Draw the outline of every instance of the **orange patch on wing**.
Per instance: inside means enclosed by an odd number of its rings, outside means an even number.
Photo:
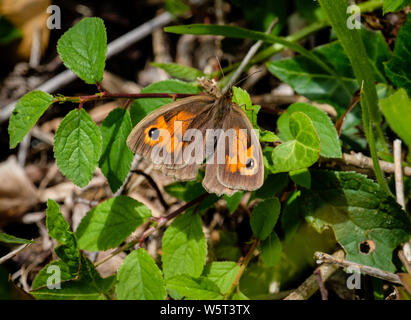
[[[232,157],[226,154],[226,170],[234,174],[237,171],[245,175],[254,175],[257,167],[257,162],[254,156],[255,146],[251,145],[247,150],[247,136],[243,129],[241,131],[236,128],[237,138],[237,145],[232,147],[231,149],[234,154]],[[247,162],[254,164],[251,168],[247,168]]]
[[[151,146],[158,144],[161,146],[165,146],[167,152],[170,153],[174,152],[175,153],[180,151],[183,146],[182,138],[185,131],[186,131],[195,115],[191,113],[184,111],[180,111],[177,115],[173,117],[166,123],[164,116],[158,117],[156,124],[150,126],[145,129],[145,142]],[[159,138],[155,140],[150,137],[149,133],[151,129],[156,129],[160,130]],[[163,130],[167,130],[167,132],[161,131]]]

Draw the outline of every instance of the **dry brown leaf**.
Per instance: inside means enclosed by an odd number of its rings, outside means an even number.
[[[18,164],[15,156],[10,156],[7,161],[0,164],[0,224],[6,223],[10,219],[16,219],[36,204],[38,203],[39,199],[37,190],[31,181],[22,167]]]

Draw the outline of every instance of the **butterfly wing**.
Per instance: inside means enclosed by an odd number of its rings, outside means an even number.
[[[219,136],[217,144],[213,157],[213,163],[207,164],[205,177],[203,181],[203,185],[208,192],[212,192],[219,195],[224,194],[231,195],[238,190],[245,190],[252,191],[261,187],[264,179],[264,167],[261,147],[258,138],[257,134],[254,130],[250,121],[242,109],[237,104],[232,104],[228,114],[224,117],[222,125],[223,132],[226,133]],[[218,159],[221,152],[225,157]],[[227,132],[235,133],[231,137]]]
[[[138,123],[131,132],[127,140],[127,144],[132,151],[145,158],[151,159],[157,169],[159,169],[167,175],[173,176],[180,180],[191,180],[196,178],[200,166],[203,159],[194,163],[188,163],[184,161],[183,156],[185,150],[190,144],[190,141],[183,141],[184,134],[191,129],[205,135],[205,131],[211,120],[210,114],[215,98],[208,95],[199,95],[185,98],[163,106],[151,113]],[[203,139],[197,140],[193,138],[197,144],[201,143],[200,149],[204,150]],[[192,148],[194,143],[191,143]]]

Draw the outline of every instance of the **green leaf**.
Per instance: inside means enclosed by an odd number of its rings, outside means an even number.
[[[200,216],[192,211],[190,211],[185,214],[177,218],[166,230],[162,239],[162,248],[163,252],[162,259],[164,276],[167,279],[180,274],[185,274],[189,276],[197,277],[201,275],[206,260],[207,250],[207,244],[202,229]]]
[[[172,15],[177,16],[182,14],[186,12],[191,8],[181,0],[166,0],[165,2],[165,6],[166,10],[172,14]]]
[[[409,127],[411,123],[411,100],[404,89],[399,89],[396,93],[385,99],[380,100],[381,109],[384,115],[392,130],[411,148],[411,132]]]
[[[64,281],[72,280],[78,278],[78,270],[74,273],[66,263],[59,259],[53,261],[45,266],[44,268],[39,271],[33,281],[32,286],[32,290],[37,289],[41,287],[45,287],[48,283],[49,280],[51,284],[55,285]],[[56,282],[57,278],[57,271],[59,274],[60,281]]]
[[[208,279],[203,277],[198,278],[194,278],[187,275],[178,275],[167,280],[167,289],[176,291],[180,295],[185,297],[190,300],[219,300],[224,299],[220,292],[218,286]]]
[[[303,220],[300,213],[301,213],[302,209],[300,205],[300,201],[301,191],[299,190],[292,193],[287,200],[283,208],[280,220],[282,229],[284,232],[285,237],[285,241],[293,237],[297,231]]]
[[[336,70],[338,76],[327,72],[309,59],[303,56],[298,56],[294,58],[289,58],[277,61],[268,62],[267,67],[270,72],[282,81],[288,84],[298,93],[314,101],[331,104],[337,107],[340,112],[348,106],[354,93],[358,90],[358,83],[354,78],[350,69],[348,60],[341,47],[338,43],[332,43],[314,49],[313,52],[319,56]]]
[[[142,89],[140,93],[177,93],[196,94],[200,93],[200,88],[191,84],[182,81],[176,80],[163,80],[150,85]],[[142,99],[136,99],[130,107],[130,113],[132,121],[133,127],[147,115],[161,106],[172,102],[174,100],[171,98],[144,98]]]
[[[34,241],[16,237],[5,233],[0,232],[0,242],[14,244],[25,244],[34,243]]]
[[[13,25],[9,20],[0,14],[0,45],[6,45],[16,40],[21,38],[21,34],[20,30]]]
[[[281,242],[276,233],[273,231],[261,244],[261,257],[263,261],[264,265],[265,265],[269,267],[274,266],[280,263],[281,259],[281,257],[282,247]]]
[[[101,132],[98,127],[87,113],[82,109],[75,109],[68,113],[61,123],[56,133],[55,137],[54,152],[57,164],[62,173],[80,187],[86,186],[91,179],[94,171],[97,166],[101,154],[102,144]]]
[[[46,224],[48,231],[49,235],[57,241],[59,245],[55,249],[56,254],[67,264],[72,274],[73,273],[77,272],[79,268],[80,258],[80,254],[79,250],[77,246],[77,241],[75,236],[71,230],[69,225],[61,213],[58,204],[53,200],[49,199],[47,202],[46,219]]]
[[[393,251],[400,243],[408,240],[411,235],[411,228],[410,217],[403,211],[393,198],[382,191],[379,186],[364,176],[353,172],[333,172],[321,170],[323,171],[312,171],[312,190],[304,190],[302,194],[302,205],[307,221],[320,232],[326,228],[331,227],[335,234],[337,240],[343,247],[347,254],[347,260],[389,271],[394,272],[395,268],[391,260]]]
[[[81,269],[78,278],[71,280],[60,282],[60,289],[50,289],[43,286],[35,289],[30,292],[36,299],[51,300],[104,300],[109,298],[116,280],[115,276],[104,278],[101,277],[94,267],[93,263],[85,257],[82,257]]]
[[[407,20],[400,30],[397,38],[394,53],[394,58],[385,65],[385,71],[392,83],[398,87],[401,87],[407,90],[407,92],[411,97],[411,76],[409,70],[411,70],[411,44],[409,40],[411,36],[411,13],[409,13],[407,19]]]
[[[255,192],[255,193],[254,197],[264,199],[273,197],[280,193],[288,184],[289,178],[288,180],[288,175],[285,173],[278,173],[276,174],[269,174],[265,180],[263,186]],[[271,155],[272,151],[270,154]]]
[[[240,38],[256,40],[261,40],[270,43],[276,43],[281,44],[303,55],[328,72],[334,75],[334,71],[317,56],[303,47],[284,38],[265,33],[237,27],[224,25],[196,24],[189,25],[173,26],[164,28],[165,31],[180,34],[209,35],[219,35],[234,38]]]
[[[10,118],[9,123],[8,131],[10,138],[10,149],[14,148],[22,141],[25,136],[35,124],[42,115],[53,102],[53,97],[45,92],[39,91],[32,91],[22,97],[17,103]]]
[[[260,203],[256,206],[252,212],[250,219],[250,223],[254,236],[259,239],[262,240],[266,239],[272,231],[278,219],[281,209],[281,205],[278,198],[269,198]]]
[[[240,291],[238,291],[234,293],[232,297],[232,300],[250,300],[249,298]]]
[[[272,132],[267,130],[262,129],[257,123],[257,117],[260,110],[261,106],[257,105],[253,105],[250,97],[248,93],[244,90],[240,88],[234,86],[232,87],[233,95],[232,101],[234,102],[242,108],[250,120],[254,128],[255,129],[259,130],[259,140],[262,142],[272,142],[280,139]]]
[[[167,295],[164,281],[160,270],[151,257],[145,250],[141,248],[130,253],[126,258],[120,268],[117,275],[117,280],[116,291],[118,299],[125,300],[164,300]]]
[[[160,68],[164,70],[172,77],[178,79],[189,81],[196,81],[197,78],[205,76],[205,74],[199,70],[194,68],[178,64],[172,63],[151,63],[152,66]]]
[[[384,15],[390,12],[396,12],[401,10],[407,6],[411,4],[411,1],[409,0],[384,0],[383,7],[383,13]]]
[[[353,94],[360,88],[358,81],[356,81],[351,63],[343,49],[340,42],[334,42],[329,44],[317,47],[313,51],[316,55],[329,64],[336,73],[330,73],[319,67],[306,57],[300,56],[290,59],[284,59],[267,63],[268,70],[281,80],[292,86],[294,90],[312,100],[334,105],[339,113],[343,113],[346,109],[350,102]],[[371,32],[362,27],[360,35],[366,49],[366,56],[364,57],[369,63],[372,69],[371,74],[375,74],[376,79],[382,82],[386,82],[382,66],[384,62],[389,60],[392,56],[389,48],[380,32]]]
[[[308,189],[311,187],[311,176],[309,170],[305,168],[306,169],[301,169],[293,171],[290,171],[289,174],[292,181],[294,181],[296,184]]]
[[[311,105],[304,103],[295,103],[288,108],[286,113],[283,113],[278,120],[277,125],[281,133],[280,137],[284,141],[292,140],[293,138],[288,124],[290,115],[296,112],[301,112],[307,115],[311,120],[320,138],[321,146],[320,155],[327,158],[341,158],[342,156],[341,147],[337,132],[332,122],[325,112]]]
[[[320,153],[320,139],[310,118],[302,112],[294,112],[289,118],[289,129],[294,139],[286,142],[276,147],[272,152],[273,170],[276,172],[286,172],[310,167],[313,164],[318,160]]]
[[[111,198],[101,203],[90,211],[87,214],[82,220],[76,231],[79,247],[86,250],[93,251],[105,250],[118,246],[140,225],[145,222],[147,218],[151,216],[151,212],[146,206],[135,200],[126,196],[118,196],[120,197]]]
[[[205,267],[203,274],[205,278],[210,280],[218,286],[220,292],[225,293],[228,291],[235,279],[237,274],[241,268],[237,263],[229,261],[223,261],[221,262],[213,262]]]
[[[107,50],[107,38],[104,23],[102,19],[93,17],[94,18],[85,18],[64,33],[62,37],[58,40],[57,51],[65,66],[75,73],[76,75],[88,84],[94,84],[102,80],[105,67],[106,54]]]
[[[231,197],[224,194],[224,200],[226,201],[227,207],[230,213],[232,214],[236,211],[238,207],[241,202],[244,192],[242,191],[241,191],[234,193]]]
[[[99,161],[99,165],[103,173],[106,177],[113,193],[117,191],[122,185],[130,170],[131,164],[133,160],[133,154],[127,146],[126,141],[128,136],[132,129],[131,119],[128,110],[118,108],[112,111],[105,119],[100,127],[102,138],[102,154]]]
[[[218,242],[214,244],[213,249],[213,253],[217,260],[232,260],[237,261],[241,256],[241,252],[239,248],[239,244],[237,235],[235,232],[223,231],[219,231],[219,237]]]

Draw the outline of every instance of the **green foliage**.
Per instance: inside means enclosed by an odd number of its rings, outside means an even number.
[[[10,138],[10,148],[14,148],[22,141],[24,137],[53,102],[53,97],[45,92],[39,91],[32,91],[21,98],[17,103],[10,118],[8,130]]]
[[[75,109],[68,113],[61,123],[55,135],[54,153],[58,167],[63,174],[77,185],[81,187],[86,186],[91,179],[94,171],[98,164],[100,158],[102,146],[102,139],[100,130],[88,114],[84,109]]]
[[[400,89],[394,94],[385,99],[380,100],[381,109],[392,130],[411,148],[411,133],[409,128],[411,121],[411,100],[404,89]]]
[[[269,198],[258,204],[254,209],[252,213],[250,218],[250,222],[251,228],[255,237],[261,240],[265,240],[269,236],[273,229],[278,219],[280,212],[281,206],[278,198]]]
[[[216,284],[220,292],[225,293],[229,290],[232,283],[234,282],[235,278],[240,270],[240,266],[234,262],[230,261],[222,261],[220,262],[213,262],[205,267],[203,274],[204,277],[209,280]]]
[[[325,112],[311,105],[304,103],[295,103],[288,108],[286,113],[283,113],[280,117],[277,122],[278,129],[280,130],[280,138],[284,141],[293,140],[293,135],[291,133],[289,125],[289,117],[295,112],[301,112],[307,115],[311,120],[321,141],[321,146],[320,155],[327,158],[341,158],[342,155],[341,148],[337,132],[332,122]]]
[[[359,32],[356,28],[351,30],[347,28],[346,17],[346,12],[347,2],[344,0],[319,0],[321,6],[325,11],[332,26],[338,37],[345,52],[351,63],[353,72],[359,85],[361,85],[361,100],[362,116],[364,131],[369,143],[370,151],[372,157],[375,175],[379,184],[388,195],[390,191],[385,180],[379,164],[374,135],[374,126],[378,126],[381,122],[382,118],[378,108],[378,98],[375,83],[375,78],[372,66],[368,58],[366,48]]]
[[[33,243],[34,241],[16,237],[5,233],[0,232],[0,242],[12,244],[26,244]]]
[[[364,176],[353,172],[328,172],[324,170],[311,172],[312,176],[312,187],[310,191],[303,190],[302,200],[305,210],[304,214],[307,221],[320,231],[328,227],[332,228],[338,241],[346,251],[348,260],[393,272],[395,268],[391,260],[393,251],[397,245],[409,239],[411,235],[411,225],[409,217],[400,207],[392,197],[385,194],[380,187]]]
[[[197,277],[201,275],[206,260],[207,250],[207,245],[201,225],[201,220],[199,216],[191,210],[178,218],[168,227],[163,236],[162,241],[162,246],[163,252],[162,259],[164,276],[167,280],[174,276],[183,274],[188,276]],[[167,286],[169,285],[167,281]]]
[[[75,274],[78,270],[80,262],[80,253],[77,245],[77,241],[75,236],[71,230],[69,225],[62,215],[59,207],[57,203],[53,200],[49,199],[47,203],[46,220],[46,224],[48,231],[49,235],[57,241],[59,245],[54,249],[57,255],[68,267],[71,274]]]
[[[107,39],[106,32],[103,20],[99,18],[85,18],[64,33],[58,42],[57,49],[60,56],[65,66],[75,73],[76,75],[88,84],[94,84],[102,80],[105,67],[106,54],[107,50]]]
[[[101,126],[102,146],[102,154],[99,161],[99,165],[103,173],[106,177],[112,191],[115,192],[120,188],[128,174],[133,160],[133,153],[127,148],[126,141],[128,136],[132,129],[131,119],[128,110],[120,109],[115,109],[106,117]]]
[[[203,277],[195,278],[184,274],[175,276],[167,280],[167,290],[173,290],[182,296],[189,300],[222,300],[223,298],[218,287],[215,283],[208,279]]]
[[[20,30],[13,25],[9,20],[0,14],[0,46],[3,46],[8,44],[20,38],[21,38],[21,34]]]
[[[335,72],[331,73],[327,72],[305,56],[299,56],[294,58],[271,62],[267,64],[268,70],[283,81],[292,86],[294,90],[312,100],[320,102],[329,103],[335,106],[339,112],[346,109],[349,104],[354,93],[359,89],[360,85],[355,79],[352,66],[340,42],[335,42],[315,48],[313,51],[316,55],[328,63]],[[383,72],[382,63],[389,60],[392,57],[390,51],[381,33],[368,31],[363,28],[360,33],[366,49],[366,55],[361,58],[369,62],[374,74],[379,81],[386,82]]]
[[[409,70],[411,69],[411,44],[409,40],[411,36],[411,13],[409,13],[405,24],[401,28],[397,38],[394,53],[394,58],[385,65],[385,71],[392,82],[398,87],[406,89],[408,94],[411,95],[411,78]]]
[[[87,214],[82,220],[76,232],[78,238],[79,248],[91,251],[105,250],[116,247],[123,241],[140,225],[145,222],[147,218],[151,216],[151,212],[146,206],[135,200],[126,196],[120,196],[106,200],[101,203],[90,211]]]
[[[296,184],[308,189],[311,187],[311,177],[310,173],[308,169],[304,168],[305,169],[294,170],[296,171],[290,171],[289,173],[291,180],[293,180],[295,184]]]
[[[149,254],[143,249],[138,249],[129,254],[121,266],[117,274],[117,278],[116,291],[118,299],[127,300],[164,300],[167,295],[164,281],[161,272]]]
[[[273,150],[272,155],[273,167],[271,168],[272,172],[285,172],[297,170],[309,167],[318,160],[320,153],[320,139],[312,121],[307,115],[301,112],[294,112],[289,118],[289,131],[294,139],[283,143]]]
[[[172,63],[151,63],[152,66],[160,68],[164,70],[172,77],[178,79],[189,81],[195,81],[198,77],[202,77],[206,75],[205,74],[199,70],[194,68],[178,64]]]
[[[401,10],[407,6],[411,4],[411,1],[409,0],[384,0],[383,7],[383,12],[384,16],[386,13],[392,12],[396,12]]]
[[[233,102],[241,106],[244,111],[247,115],[251,122],[254,128],[259,130],[259,140],[262,142],[272,142],[278,140],[278,138],[273,132],[260,128],[257,123],[257,116],[262,106],[257,105],[253,105],[250,97],[248,93],[244,90],[240,88],[233,86],[232,91],[233,89]]]
[[[50,289],[46,287],[40,287],[31,291],[31,294],[38,299],[51,300],[105,300],[110,298],[116,280],[115,275],[107,278],[102,278],[95,269],[91,261],[83,256],[82,259],[81,268],[78,277],[74,279],[61,282],[60,285],[60,289]]]
[[[240,192],[237,192],[233,195],[230,197],[226,195],[224,195],[224,198],[226,202],[227,206],[228,209],[230,213],[234,213],[238,207],[241,201],[244,194],[244,192],[242,191],[238,191]]]
[[[279,238],[275,232],[273,231],[261,244],[261,257],[264,264],[265,265],[269,267],[277,265],[281,260],[281,255],[282,247],[281,242]]]
[[[160,81],[148,86],[141,90],[141,93],[178,93],[197,94],[201,91],[197,86],[177,80],[163,80],[165,81]],[[130,107],[130,113],[133,127],[134,126],[147,115],[161,106],[166,104],[172,102],[172,98],[144,98],[142,99],[136,99]]]

